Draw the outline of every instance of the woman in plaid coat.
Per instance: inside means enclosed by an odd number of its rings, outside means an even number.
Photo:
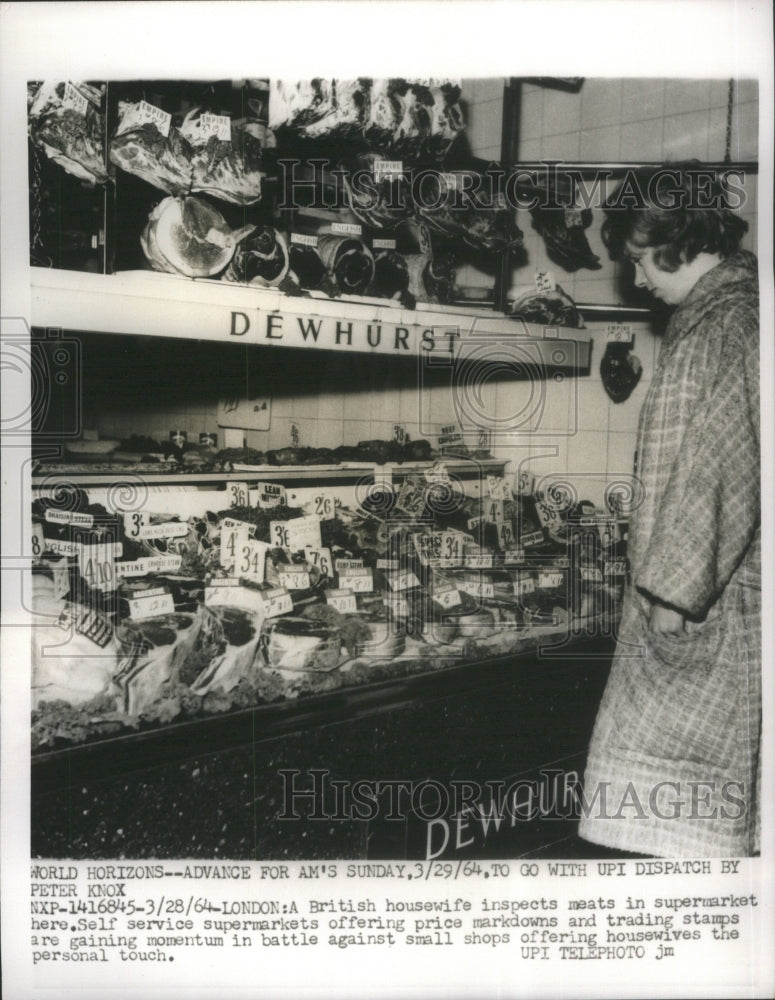
[[[590,841],[628,852],[670,857],[747,856],[759,851],[759,748],[761,723],[759,405],[759,330],[756,257],[737,248],[747,225],[727,208],[729,194],[699,169],[667,167],[659,174],[635,174],[636,198],[609,200],[602,234],[612,256],[632,261],[636,283],[675,309],[663,337],[656,370],[640,416],[636,471],[643,491],[630,522],[628,545],[631,574],[614,662],[590,743],[579,834]]]

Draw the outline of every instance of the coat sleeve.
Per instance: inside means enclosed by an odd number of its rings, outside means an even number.
[[[699,403],[687,425],[679,453],[672,466],[648,549],[634,579],[636,588],[699,619],[717,601],[755,539],[760,520],[759,377],[759,322],[755,303],[740,302],[706,317],[705,326],[717,347]]]

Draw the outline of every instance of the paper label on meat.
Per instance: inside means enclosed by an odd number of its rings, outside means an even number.
[[[329,578],[333,576],[333,564],[330,548],[315,549],[308,545],[305,549],[305,560],[320,571],[321,576]]]
[[[52,523],[70,525],[75,525],[81,527],[92,527],[94,523],[94,517],[92,514],[75,511],[63,511],[52,509],[46,509],[44,516],[45,521]]]
[[[538,585],[539,589],[552,589],[561,587],[564,581],[564,572],[539,572],[538,577]]]
[[[445,609],[449,609],[460,605],[462,600],[459,590],[452,584],[446,583],[434,585],[432,597],[435,602]]]
[[[486,551],[476,548],[466,546],[464,557],[464,563],[465,567],[475,569],[481,569],[492,568],[494,557],[492,552]]]
[[[602,571],[597,567],[580,567],[580,573],[581,579],[586,582],[593,582],[600,583],[603,579]]]
[[[102,648],[108,645],[113,638],[114,630],[110,621],[103,615],[95,609],[68,602],[60,615],[57,623],[59,627],[65,631],[69,631],[73,628],[80,634],[85,636]]]
[[[404,166],[402,161],[394,160],[376,160],[374,163],[374,174],[377,181],[386,178],[399,178],[403,176],[404,170]]]
[[[502,500],[491,500],[484,503],[482,512],[486,521],[497,525],[504,523],[504,504]]]
[[[342,559],[336,558],[334,562],[335,569],[337,573],[346,572],[355,569],[360,570],[364,568],[364,560],[360,558]]]
[[[301,590],[310,588],[310,579],[309,572],[302,567],[288,566],[278,572],[280,585],[289,590]]]
[[[632,328],[630,324],[618,323],[609,323],[606,327],[606,341],[616,343],[630,343],[633,339]]]
[[[178,537],[188,534],[189,528],[188,524],[184,522],[165,522],[165,523],[154,525],[144,525],[140,527],[138,537],[140,539],[152,539]]]
[[[532,575],[526,571],[522,573],[517,573],[514,579],[513,586],[514,595],[519,597],[534,593],[535,589],[535,581]]]
[[[524,547],[533,547],[542,544],[544,540],[543,532],[537,530],[536,532],[526,533],[520,537],[520,544]]]
[[[604,563],[604,576],[626,576],[626,560],[614,560]]]
[[[344,614],[357,613],[357,603],[355,593],[351,590],[342,588],[325,591],[326,603],[340,613]]]
[[[339,589],[345,589],[353,591],[355,593],[371,593],[374,589],[373,576],[371,569],[352,569],[346,572],[338,574],[338,579]]]
[[[371,241],[373,250],[395,250],[397,244],[395,239],[375,239]]]
[[[171,614],[175,612],[173,596],[168,592],[156,593],[146,593],[139,597],[130,599],[128,603],[130,616],[133,620],[140,620],[160,615]]]
[[[327,493],[320,493],[314,497],[312,503],[313,513],[322,520],[333,520],[336,516],[336,498],[333,494]]]
[[[258,593],[266,618],[274,617],[291,612],[293,609],[293,603],[290,594],[283,588],[277,588]]]
[[[536,290],[539,294],[547,294],[555,291],[556,287],[556,283],[554,275],[551,271],[535,271],[534,282]]]
[[[506,548],[503,555],[504,565],[519,565],[523,563],[525,559],[525,553],[523,548],[519,547],[509,547],[511,548]]]
[[[360,237],[362,233],[362,226],[357,224],[343,223],[332,222],[331,225],[331,233],[338,235],[346,235],[356,237]]]
[[[53,539],[45,538],[45,550],[58,555],[73,557],[77,556],[80,548],[77,542],[58,539]]]
[[[137,107],[134,118],[136,125],[140,126],[146,123],[153,123],[164,138],[169,137],[172,116],[168,113],[144,100],[142,100]]]
[[[81,115],[85,115],[87,111],[88,103],[87,99],[69,81],[65,83],[64,92],[62,100],[64,107],[73,109]]]
[[[512,500],[512,492],[507,480],[502,477],[487,475],[487,486],[488,494],[491,500]]]
[[[290,233],[290,243],[315,248],[318,246],[318,237],[315,235],[310,235],[294,233]]]
[[[33,564],[40,562],[44,552],[45,546],[45,542],[42,525],[38,523],[32,525],[31,544],[31,551],[33,560]]]
[[[415,573],[411,571],[405,571],[403,572],[387,574],[387,580],[390,587],[393,591],[400,591],[414,588],[420,586],[420,582]]]
[[[231,128],[231,119],[227,116],[218,115],[209,113],[202,113],[199,118],[199,131],[203,140],[208,141],[211,136],[215,136],[218,140],[226,142],[231,142],[232,137]]]
[[[458,583],[458,589],[470,596],[486,598],[494,598],[494,583],[477,578],[475,579],[464,579]]]
[[[515,534],[513,525],[504,521],[496,525],[498,540],[498,545],[501,550],[504,550],[514,543],[515,539]]]
[[[117,589],[118,581],[114,559],[114,545],[109,544],[80,545],[78,556],[79,573],[92,589],[104,591],[111,591]]]

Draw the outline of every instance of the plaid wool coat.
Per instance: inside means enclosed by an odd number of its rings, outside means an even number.
[[[631,583],[626,594],[616,653],[598,715],[588,755],[580,833],[585,839],[621,850],[666,857],[747,856],[758,850],[761,701],[761,662],[759,380],[758,268],[754,255],[740,251],[705,274],[671,317],[640,419],[636,470],[643,489],[628,531]],[[687,616],[685,631],[676,635],[653,634],[646,628],[652,597],[674,606]]]

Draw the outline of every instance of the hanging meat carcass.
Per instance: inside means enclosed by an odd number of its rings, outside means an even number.
[[[516,224],[514,211],[493,200],[486,191],[477,191],[477,175],[462,172],[446,173],[427,171],[413,186],[416,216],[434,231],[449,238],[461,240],[470,247],[484,252],[503,252],[522,246],[523,234]]]
[[[172,195],[184,195],[191,192],[193,149],[190,143],[162,112],[153,118],[154,109],[144,102],[119,102],[119,123],[110,144],[110,160],[123,170]]]
[[[259,123],[243,119],[228,121],[225,116],[212,116],[198,108],[187,114],[180,132],[192,145],[192,174],[191,191],[208,194],[218,199],[241,205],[251,205],[260,201],[263,180],[266,175],[264,150],[275,146],[274,133]]]
[[[101,184],[108,180],[103,134],[104,128],[102,105],[104,90],[85,83],[54,82],[48,81],[39,85],[31,84],[28,89],[28,130],[31,141],[43,151],[47,157],[59,165],[67,172],[90,184]]]

